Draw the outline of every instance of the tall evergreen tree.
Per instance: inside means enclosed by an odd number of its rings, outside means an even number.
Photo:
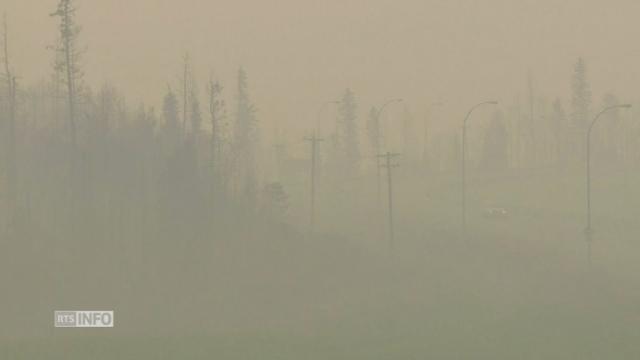
[[[163,105],[163,117],[166,127],[170,129],[177,129],[179,121],[178,118],[178,103],[177,98],[175,94],[169,86],[167,93],[164,98]]]
[[[167,92],[163,100],[162,113],[162,118],[164,122],[163,127],[163,131],[164,139],[169,147],[170,151],[173,152],[177,147],[179,139],[180,128],[178,110],[178,100],[176,95],[169,86]]]
[[[59,43],[55,50],[61,54],[56,57],[55,69],[63,74],[63,78],[67,89],[67,101],[69,125],[70,138],[73,150],[75,151],[77,146],[77,126],[76,122],[77,112],[77,102],[79,83],[83,75],[80,65],[82,52],[78,45],[78,38],[80,31],[80,27],[76,22],[75,18],[76,14],[76,8],[74,4],[74,0],[60,0],[56,11],[51,16],[60,18],[59,29]]]
[[[257,180],[256,155],[258,135],[257,130],[257,124],[255,116],[255,108],[250,99],[248,90],[247,75],[244,69],[240,68],[238,72],[237,81],[237,94],[236,98],[237,104],[236,108],[234,132],[234,145],[235,164],[238,177],[236,185],[243,193],[247,201],[251,204],[255,205],[257,190]]]
[[[182,95],[183,99],[182,106],[183,113],[182,118],[182,130],[185,135],[186,133],[186,129],[188,116],[190,108],[189,104],[192,86],[191,80],[193,79],[191,65],[189,55],[190,54],[186,53],[183,59],[183,63],[182,86]]]
[[[587,71],[585,61],[580,57],[574,66],[574,72],[572,78],[572,107],[570,127],[571,137],[570,139],[573,157],[579,159],[583,159],[585,155],[585,142],[584,140],[588,125],[591,102],[591,92],[587,77]]]
[[[190,105],[191,109],[190,115],[191,125],[191,133],[193,137],[197,139],[197,138],[200,133],[202,129],[202,114],[200,108],[200,103],[197,95],[195,91],[196,90],[192,90],[191,101]]]
[[[587,79],[587,71],[585,62],[583,58],[579,58],[574,66],[574,72],[572,78],[572,111],[571,115],[572,125],[581,130],[585,130],[588,125],[588,120],[591,103],[591,93],[590,86]]]
[[[225,105],[224,100],[222,100],[221,95],[223,88],[221,84],[217,81],[210,80],[208,85],[209,107],[209,113],[211,125],[210,153],[210,157],[212,173],[212,186],[214,186],[214,192],[220,183],[222,154],[223,128],[222,122],[226,116]]]

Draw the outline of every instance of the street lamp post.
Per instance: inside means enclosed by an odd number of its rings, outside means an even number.
[[[466,238],[466,134],[467,122],[470,116],[474,110],[483,105],[496,105],[499,103],[496,101],[487,101],[478,104],[472,107],[467,114],[463,122],[462,133],[462,198],[462,228],[463,238]]]
[[[602,110],[595,116],[588,129],[586,143],[587,141],[586,172],[586,183],[587,191],[586,189],[587,217],[587,225],[585,229],[585,239],[587,243],[587,247],[588,267],[591,268],[591,250],[593,237],[593,233],[591,215],[591,163],[590,159],[591,155],[591,133],[594,126],[602,114],[611,110],[619,108],[630,108],[631,104],[623,104],[619,105],[615,105],[607,107]]]
[[[315,132],[315,136],[322,138],[322,117],[325,111],[329,105],[336,105],[340,103],[340,101],[333,100],[331,101],[327,101],[322,104],[319,109],[317,113],[315,128],[316,128]],[[319,173],[322,173],[322,160],[319,156],[317,157],[318,163],[318,167]],[[314,153],[315,156],[320,155]]]
[[[310,232],[313,236],[315,225],[315,205],[316,180],[318,163],[321,163],[318,151],[318,144],[324,140],[321,137],[321,121],[324,110],[331,104],[339,104],[339,101],[325,101],[318,110],[315,127],[316,129],[312,137],[304,139],[311,143],[311,185],[310,208],[311,215],[310,218]]]
[[[404,100],[400,98],[395,98],[397,99],[392,99],[385,102],[376,113],[375,118],[375,129],[377,138],[376,143],[375,155],[376,161],[377,190],[377,200],[379,205],[381,201],[381,176],[380,167],[381,169],[380,159],[379,155],[381,151],[380,146],[380,118],[383,112],[388,105],[395,102],[401,102]]]

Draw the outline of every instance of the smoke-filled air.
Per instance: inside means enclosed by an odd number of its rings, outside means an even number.
[[[638,1],[530,0],[276,0],[0,0],[0,275],[0,360],[11,360],[292,360],[425,359],[478,360],[625,360],[640,359],[640,64]]]

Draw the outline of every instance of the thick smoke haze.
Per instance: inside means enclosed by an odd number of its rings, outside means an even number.
[[[635,17],[640,8],[636,1],[511,1],[507,0],[469,1],[390,1],[372,0],[350,1],[226,1],[184,0],[179,2],[155,0],[80,1],[78,19],[84,29],[80,42],[89,48],[85,57],[87,80],[96,87],[107,81],[117,86],[134,101],[157,105],[167,83],[176,80],[184,52],[191,53],[199,77],[206,79],[211,73],[227,84],[233,80],[236,68],[242,64],[252,76],[255,96],[263,120],[268,123],[281,122],[291,125],[299,132],[314,118],[318,102],[337,97],[335,89],[352,87],[363,104],[377,104],[392,96],[404,97],[417,116],[424,114],[426,104],[437,100],[464,107],[482,98],[496,98],[507,102],[519,94],[524,98],[527,70],[534,75],[536,88],[552,97],[568,98],[570,69],[578,56],[584,57],[588,63],[595,99],[600,99],[604,92],[614,90],[630,98],[638,76],[632,69],[640,59],[640,47],[633,40],[640,29]],[[45,47],[55,42],[55,20],[47,16],[56,4],[56,0],[4,0],[2,8],[8,15],[12,26],[16,71],[25,79],[36,80],[49,75],[51,58]],[[462,112],[454,108],[447,114],[459,118]]]
[[[640,359],[640,100],[639,2],[633,1],[279,0],[0,0],[0,13],[5,13],[0,30],[0,360],[313,359],[625,359]],[[71,328],[71,313],[112,310],[116,322],[109,328]]]

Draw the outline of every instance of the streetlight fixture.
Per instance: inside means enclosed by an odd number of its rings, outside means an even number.
[[[595,117],[588,128],[586,141],[587,141],[586,171],[587,199],[587,225],[585,229],[585,238],[587,245],[588,267],[591,268],[591,258],[593,234],[591,215],[591,163],[590,159],[591,155],[591,133],[594,126],[602,114],[614,109],[620,108],[624,108],[626,109],[631,108],[632,104],[622,104],[620,105],[615,105],[607,107],[600,111]]]
[[[462,198],[462,226],[463,238],[466,238],[466,134],[467,122],[470,116],[474,110],[481,106],[486,105],[497,105],[499,101],[487,101],[477,104],[470,109],[465,118],[463,122],[462,133]]]
[[[310,208],[311,215],[310,218],[310,233],[313,234],[315,226],[315,209],[316,175],[317,167],[322,167],[317,165],[319,162],[321,166],[321,160],[319,157],[318,144],[324,140],[321,137],[321,121],[323,113],[329,105],[338,104],[341,102],[334,100],[323,102],[320,107],[317,114],[315,130],[313,136],[309,138],[304,138],[311,143],[311,185]]]

